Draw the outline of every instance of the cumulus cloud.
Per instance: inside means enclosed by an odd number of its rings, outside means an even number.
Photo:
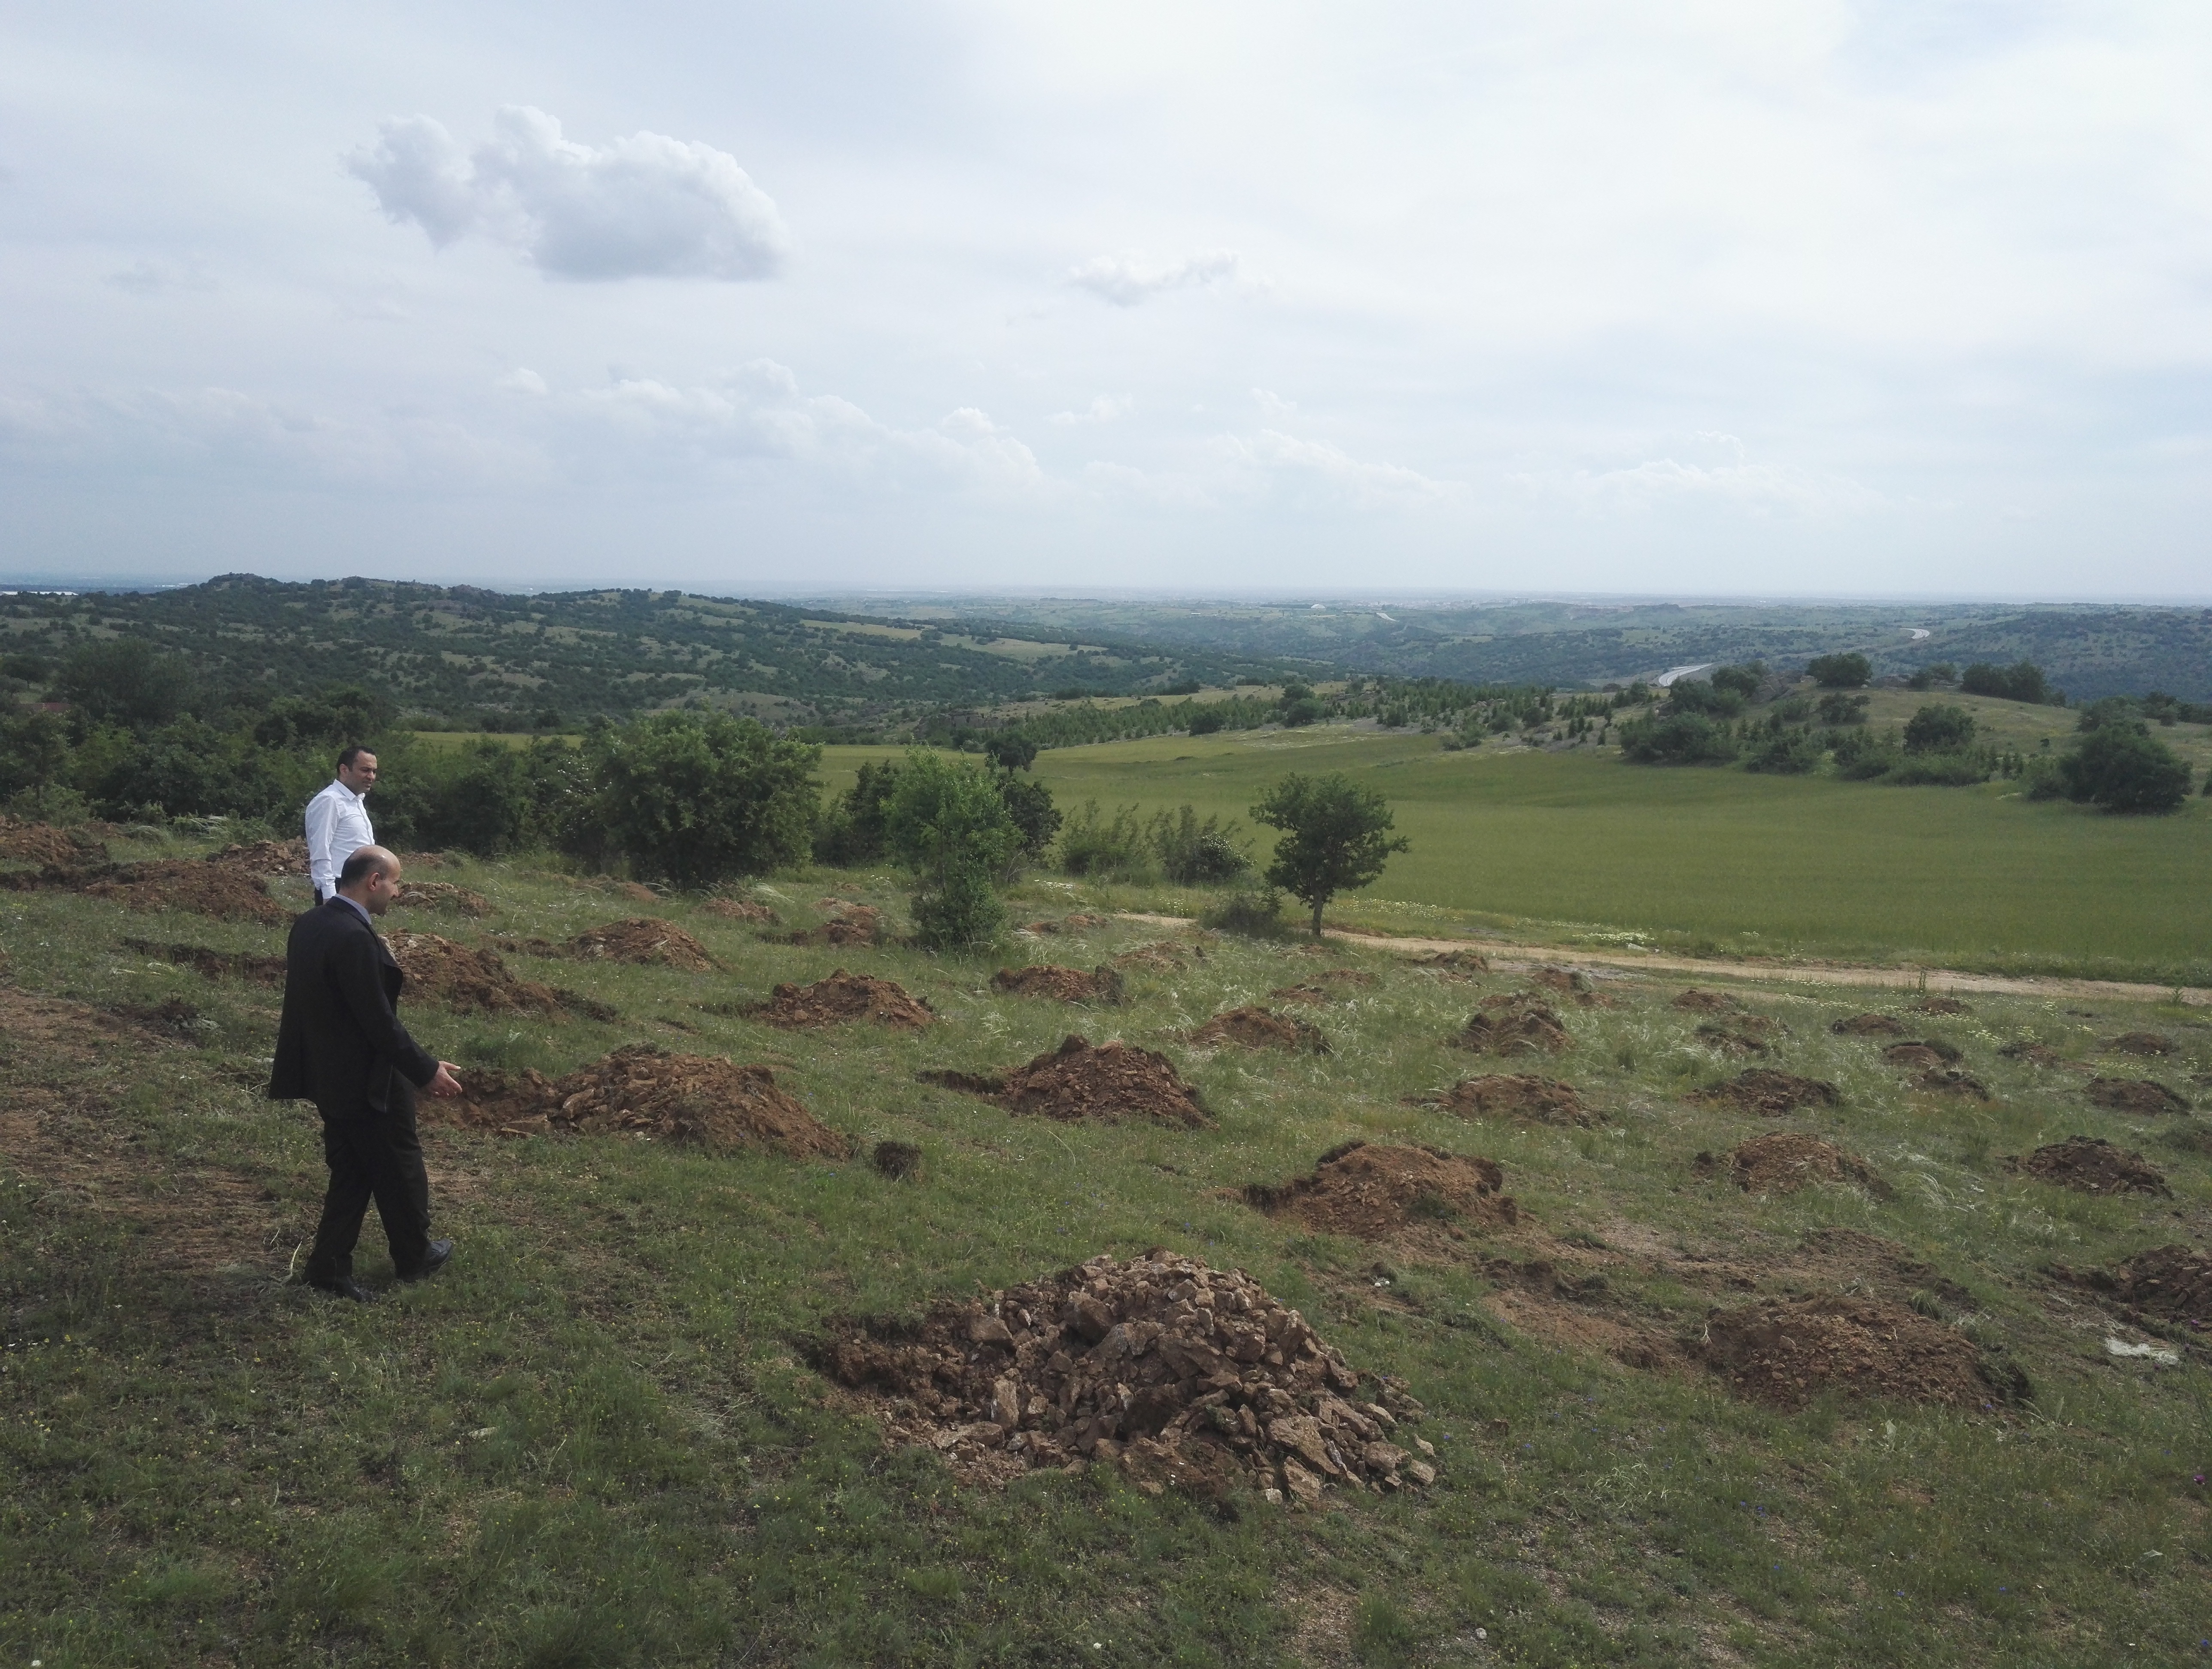
[[[1251,439],[1230,436],[1224,445],[1233,462],[1291,482],[1327,490],[1331,495],[1366,506],[1407,505],[1436,501],[1457,493],[1455,483],[1437,481],[1405,466],[1358,459],[1331,443],[1303,439],[1268,428]]]
[[[1053,414],[1046,420],[1053,425],[1062,427],[1111,422],[1127,415],[1133,407],[1130,397],[1112,397],[1100,395],[1094,398],[1087,408],[1079,411],[1071,410]]]
[[[467,153],[442,124],[423,115],[383,122],[377,141],[348,155],[347,170],[370,186],[385,214],[397,223],[417,225],[440,249],[473,232],[510,244],[549,276],[586,282],[647,276],[748,280],[775,276],[787,256],[790,239],[775,205],[729,155],[705,144],[642,131],[598,149],[566,139],[556,118],[530,106],[506,106],[494,115],[492,137]]]
[[[1181,288],[1209,287],[1218,282],[1236,280],[1241,276],[1241,258],[1234,251],[1215,251],[1189,256],[1164,265],[1155,265],[1138,258],[1099,256],[1070,270],[1069,282],[1120,307],[1133,307],[1159,294]]]

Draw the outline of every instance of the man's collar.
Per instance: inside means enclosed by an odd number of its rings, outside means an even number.
[[[331,786],[343,791],[358,800],[364,797],[361,792],[354,789],[341,779],[334,778]]]
[[[342,903],[358,914],[365,924],[369,925],[374,932],[374,920],[369,912],[362,904],[342,893],[333,891],[331,901]]]

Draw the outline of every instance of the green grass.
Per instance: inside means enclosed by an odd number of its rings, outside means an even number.
[[[1185,803],[1243,820],[1265,786],[1287,771],[1343,771],[1386,793],[1412,846],[1369,891],[1342,901],[1345,913],[1412,932],[1451,926],[1451,917],[1552,936],[1603,931],[1639,934],[1653,944],[1740,953],[1909,961],[2009,971],[2072,972],[2160,982],[2212,983],[2211,803],[2198,798],[2169,818],[2118,818],[2062,804],[2027,804],[1999,782],[1972,790],[1906,789],[1708,769],[1626,767],[1611,754],[1440,750],[1437,738],[1320,728],[1237,737],[1166,737],[1046,752],[1036,768],[1063,806],[1134,803],[1149,809]],[[827,776],[882,750],[835,749]]]
[[[723,959],[716,975],[517,959],[517,971],[614,1002],[619,1023],[521,1023],[414,1009],[417,1034],[447,1058],[566,1069],[630,1041],[775,1062],[817,1115],[857,1138],[918,1142],[926,1180],[619,1140],[429,1138],[438,1223],[461,1247],[446,1276],[356,1309],[282,1284],[322,1184],[311,1112],[254,1094],[273,1029],[273,993],[169,969],[117,948],[123,934],[266,949],[276,931],[140,916],[70,895],[5,894],[0,926],[13,982],[97,1006],[181,998],[202,1012],[196,1041],[56,1052],[26,1036],[0,1041],[0,1661],[66,1665],[985,1663],[2027,1664],[2193,1658],[2202,1630],[2209,1381],[2199,1356],[2174,1369],[2106,1362],[2098,1312],[2060,1308],[2043,1265],[2094,1265],[2203,1230],[2212,1173],[2197,1120],[2173,1139],[2087,1106],[2074,1079],[1997,1057],[1996,1042],[2029,1030],[2071,1055],[2145,1024],[2183,1041],[2164,1078],[2212,1069],[2212,1035],[2172,1011],[1991,999],[1941,1027],[1999,1099],[1965,1109],[1906,1094],[1869,1044],[1826,1029],[1865,998],[1747,991],[1792,1030],[1778,1064],[1838,1082],[1844,1107],[1803,1120],[1867,1156],[1898,1189],[1887,1203],[1844,1189],[1765,1201],[1693,1179],[1690,1161],[1763,1126],[1680,1099],[1723,1072],[1659,985],[1636,985],[1620,1009],[1569,1012],[1578,1047],[1556,1066],[1614,1117],[1595,1132],[1469,1124],[1401,1101],[1485,1066],[1443,1047],[1477,997],[1512,980],[1453,986],[1379,954],[1346,956],[1379,979],[1316,1014],[1332,1056],[1195,1053],[1177,1040],[1202,1017],[1325,966],[1300,948],[1218,942],[1184,974],[1133,971],[1130,1007],[1097,1014],[992,993],[993,961],[775,945],[678,900],[662,906]],[[803,1338],[832,1314],[894,1313],[1156,1244],[1249,1270],[1362,1366],[1408,1375],[1443,1461],[1434,1491],[1306,1514],[1141,1496],[1103,1467],[994,1492],[957,1485],[931,1456],[884,1453],[870,1421],[800,1366]],[[1968,1295],[1941,1312],[2027,1366],[2033,1406],[1978,1414],[1833,1401],[1787,1417],[1734,1400],[1700,1372],[1648,1373],[1498,1319],[1483,1257],[1653,1244],[1771,1265],[1808,1229],[1833,1224],[1894,1240]],[[1527,1232],[1438,1258],[1313,1235],[1248,1211],[1234,1190],[1297,1174],[1349,1137],[1426,1142],[1499,1160]],[[1028,1121],[915,1080],[920,1068],[1019,1062],[1074,1029],[1164,1048],[1200,1087],[1220,1122],[1203,1132]],[[943,1022],[915,1038],[860,1027],[793,1036],[714,1012],[842,964],[890,975],[930,998]],[[523,865],[441,871],[494,898],[491,919],[409,919],[466,941],[485,930],[557,938],[641,907]],[[2143,1148],[2173,1176],[2172,1201],[2092,1200],[2013,1177],[2000,1158],[2079,1130]],[[1609,1271],[1619,1314],[1688,1335],[1711,1300],[1663,1258],[1632,1257]],[[793,920],[832,883],[895,906],[888,877],[823,874],[776,883]],[[1153,932],[1127,926],[1036,950],[1085,967]],[[1025,916],[1091,902],[1085,891],[1038,884],[1017,902]],[[373,1224],[363,1272],[386,1278]]]

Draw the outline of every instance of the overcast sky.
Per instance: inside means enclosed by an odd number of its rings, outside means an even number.
[[[1496,0],[1486,4],[758,3],[36,4],[0,0],[0,575],[374,574],[545,586],[613,580],[742,592],[841,586],[1427,590],[2149,598],[2212,596],[2212,6],[2108,0]]]

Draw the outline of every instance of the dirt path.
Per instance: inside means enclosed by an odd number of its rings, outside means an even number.
[[[1929,992],[1968,992],[2150,1002],[2171,1001],[2178,987],[2154,984],[2061,978],[2030,978],[1978,974],[1945,969],[1809,962],[1704,960],[1629,950],[1567,950],[1487,939],[1411,938],[1331,928],[1327,938],[1412,956],[1468,949],[1478,951],[1501,972],[1522,972],[1536,966],[1613,968],[1692,974],[1702,979],[1735,979],[1846,986],[1919,989],[1923,980]],[[1192,926],[1189,919],[1126,912],[1122,919],[1173,927]],[[2180,999],[2186,1004],[2212,1007],[2212,989],[2179,987]]]

